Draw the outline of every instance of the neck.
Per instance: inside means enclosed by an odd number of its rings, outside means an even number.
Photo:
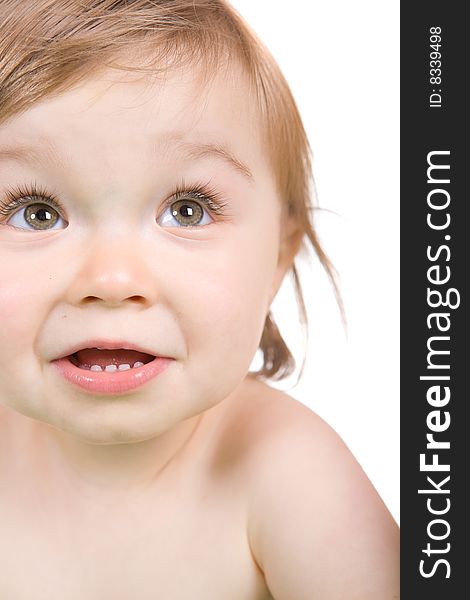
[[[73,510],[94,512],[117,506],[124,507],[129,500],[149,497],[165,472],[181,458],[190,445],[204,417],[204,413],[179,423],[169,431],[157,437],[141,442],[128,444],[100,445],[85,442],[67,433],[40,422],[27,419],[17,425],[23,429],[16,438],[19,444],[17,455],[29,478],[29,484],[34,494],[38,493],[50,510]],[[28,468],[25,461],[34,463]]]

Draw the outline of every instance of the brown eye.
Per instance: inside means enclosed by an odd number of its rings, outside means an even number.
[[[221,201],[216,199],[214,194],[206,191],[192,190],[177,190],[169,200],[164,211],[160,215],[157,219],[157,223],[162,227],[177,228],[203,227],[214,222],[212,214],[219,215],[223,215],[223,205]]]
[[[37,203],[28,206],[24,211],[24,219],[31,227],[37,230],[44,230],[53,228],[61,217],[55,209],[45,204]]]
[[[183,199],[175,202],[170,206],[171,215],[180,225],[187,226],[192,226],[200,224],[204,215],[204,209],[196,202],[189,199]]]

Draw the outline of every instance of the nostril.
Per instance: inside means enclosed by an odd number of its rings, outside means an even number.
[[[88,296],[82,299],[82,303],[87,304],[95,302],[100,300],[100,298],[93,296]]]
[[[114,304],[119,304],[128,301],[141,304],[146,302],[145,298],[140,295],[132,295],[132,296],[121,298],[103,298],[96,296],[87,296],[82,299],[82,304],[89,304],[97,302],[102,302]]]

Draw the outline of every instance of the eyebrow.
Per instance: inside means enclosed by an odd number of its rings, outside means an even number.
[[[182,149],[189,158],[197,159],[199,158],[214,157],[223,161],[245,178],[253,183],[254,178],[251,170],[246,164],[232,154],[223,144],[215,143],[201,143],[183,142],[181,138],[172,136],[172,140],[178,142],[177,146]],[[18,162],[39,164],[43,164],[46,161],[57,164],[64,167],[64,162],[52,143],[44,141],[40,147],[19,144],[12,146],[0,146],[0,160],[14,160]]]
[[[226,148],[222,144],[206,143],[184,143],[183,148],[187,151],[189,158],[195,158],[214,157],[222,160],[234,169],[240,174],[252,182],[254,179],[252,172],[246,164],[237,158]]]
[[[13,160],[24,163],[42,164],[46,161],[64,166],[63,160],[56,150],[55,146],[51,143],[43,139],[39,147],[22,144],[0,146],[0,160]]]

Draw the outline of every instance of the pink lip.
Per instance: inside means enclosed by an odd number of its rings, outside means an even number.
[[[140,367],[127,370],[110,373],[106,372],[96,372],[83,369],[76,366],[67,358],[62,358],[52,362],[58,371],[60,375],[73,384],[89,392],[105,395],[113,395],[125,393],[142,386],[146,383],[160,374],[169,366],[173,359],[161,357],[156,357],[154,360]]]
[[[136,345],[125,340],[117,340],[119,341],[107,340],[93,339],[91,340],[86,340],[75,345],[65,350],[61,357],[66,357],[86,348],[99,348],[112,350],[113,349],[125,349],[138,351],[152,355],[156,355],[156,351]]]

